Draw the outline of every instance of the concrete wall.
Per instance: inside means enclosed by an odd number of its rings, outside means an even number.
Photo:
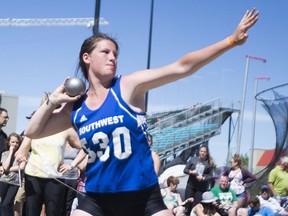
[[[17,121],[18,103],[19,97],[15,95],[10,95],[3,93],[0,97],[1,97],[0,102],[0,107],[7,109],[9,117],[9,120],[7,124],[3,129],[6,133],[8,135],[13,132],[16,132],[17,126]]]

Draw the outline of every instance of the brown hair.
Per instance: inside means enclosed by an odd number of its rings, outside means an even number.
[[[22,141],[22,137],[18,134],[14,132],[13,132],[10,134],[9,135],[6,140],[6,145],[8,146],[9,143],[12,137],[16,137],[17,138],[19,142],[19,147]]]
[[[169,178],[168,176],[167,183],[168,188],[172,182],[173,185],[178,185],[179,183],[179,178],[174,176],[170,176]]]
[[[232,158],[234,161],[234,163],[235,161],[240,168],[242,165],[242,160],[239,154],[235,153],[237,154],[234,154]]]
[[[80,68],[82,72],[85,79],[88,80],[88,73],[86,65],[84,61],[83,60],[83,54],[86,53],[90,54],[96,47],[98,42],[102,41],[103,40],[108,40],[114,43],[117,51],[117,56],[119,53],[119,48],[118,44],[115,39],[111,37],[106,34],[100,33],[97,34],[88,38],[83,42],[79,55],[79,60],[78,71]]]
[[[256,205],[260,205],[260,201],[258,197],[252,197],[248,202],[249,206],[250,205],[252,204],[254,208]]]
[[[215,164],[213,159],[211,155],[210,154],[209,149],[207,145],[201,145],[199,149],[199,152],[201,148],[205,148],[207,153],[207,160],[209,165],[213,168],[217,167],[216,166],[216,164]]]

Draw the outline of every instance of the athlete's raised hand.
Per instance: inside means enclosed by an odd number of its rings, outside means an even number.
[[[244,44],[248,37],[248,33],[246,32],[258,21],[259,15],[259,13],[254,7],[251,11],[247,10],[237,27],[233,34],[231,35],[232,41],[231,43],[233,43],[236,45],[240,45]]]

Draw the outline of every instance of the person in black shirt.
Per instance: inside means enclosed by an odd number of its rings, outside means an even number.
[[[194,202],[187,206],[188,213],[191,213],[190,212],[194,206],[198,204],[202,199],[202,195],[205,191],[209,190],[209,186],[211,182],[213,179],[213,169],[216,167],[214,162],[209,152],[208,146],[204,145],[202,145],[199,149],[199,156],[192,157],[188,162],[185,167],[183,171],[184,173],[189,175],[185,191],[185,199],[192,197],[194,198]]]
[[[9,119],[8,112],[5,108],[1,108],[0,106],[0,162],[1,160],[1,156],[3,152],[7,150],[7,143],[6,145],[7,134],[1,129],[4,127],[5,127]]]

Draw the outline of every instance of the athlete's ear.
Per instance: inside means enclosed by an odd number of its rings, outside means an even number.
[[[88,53],[84,53],[82,56],[84,62],[88,64],[90,63],[90,57]]]

